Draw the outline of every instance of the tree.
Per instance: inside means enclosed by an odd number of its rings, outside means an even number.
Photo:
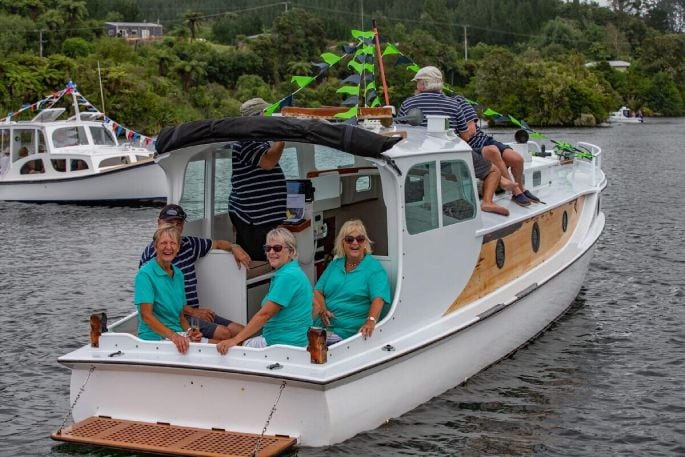
[[[190,33],[191,41],[193,41],[196,39],[200,24],[203,20],[202,13],[189,11],[184,14],[184,23]]]

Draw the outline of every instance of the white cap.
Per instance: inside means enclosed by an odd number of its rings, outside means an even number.
[[[427,66],[422,68],[417,72],[412,81],[423,80],[442,80],[443,79],[441,71],[437,67],[431,66]]]

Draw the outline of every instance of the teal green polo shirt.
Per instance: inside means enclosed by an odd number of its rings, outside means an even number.
[[[313,292],[309,280],[298,264],[297,260],[292,260],[277,269],[271,280],[269,291],[261,303],[262,307],[268,300],[280,305],[280,311],[266,322],[263,328],[262,333],[268,345],[281,344],[303,347],[307,346],[307,332],[312,323],[312,308]]]
[[[368,318],[371,302],[376,298],[383,298],[384,304],[381,319],[386,314],[391,300],[389,283],[387,274],[380,262],[370,255],[366,255],[357,267],[350,272],[345,272],[345,258],[336,258],[330,263],[315,285],[315,290],[321,291],[324,297],[327,309],[335,315],[331,320],[331,330],[343,339],[348,338],[357,333]],[[322,326],[321,320],[317,318],[315,325]]]
[[[183,272],[177,267],[172,265],[173,271],[173,277],[169,276],[158,263],[155,257],[139,269],[135,278],[134,303],[138,309],[138,337],[145,340],[160,340],[165,339],[144,322],[140,314],[140,304],[151,303],[153,306],[153,315],[163,324],[174,332],[179,332],[183,331],[180,325],[180,316],[186,301]]]

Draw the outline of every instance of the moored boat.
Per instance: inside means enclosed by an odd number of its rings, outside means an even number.
[[[154,161],[154,152],[140,146],[119,143],[111,128],[103,122],[104,115],[97,111],[80,111],[78,102],[80,95],[73,86],[59,93],[59,97],[73,96],[73,112],[69,118],[66,107],[49,107],[39,111],[30,121],[13,121],[10,116],[0,123],[0,152],[3,156],[0,168],[0,200],[31,202],[83,202],[88,203],[107,202],[164,201],[167,196],[167,184],[163,171]]]
[[[635,124],[644,122],[644,118],[641,113],[636,113],[624,106],[617,111],[611,113],[608,119],[608,122],[613,123],[630,123]]]
[[[159,163],[172,183],[169,201],[186,205],[188,169],[202,170],[201,187],[193,176],[193,186],[206,196],[217,196],[214,177],[230,164],[230,142],[247,138],[288,140],[282,164],[292,180],[308,180],[315,191],[304,221],[291,228],[297,238],[300,264],[313,283],[320,274],[339,226],[352,217],[362,218],[374,244],[374,255],[388,272],[393,296],[391,309],[369,339],[357,335],[328,347],[324,363],[314,363],[306,349],[280,345],[259,349],[235,347],[222,357],[211,344],[193,343],[188,354],[180,355],[172,343],[144,341],[136,337],[137,317],[134,313],[113,324],[99,339],[99,347],[84,346],[58,359],[71,370],[71,411],[76,424],[52,435],[57,439],[113,446],[113,434],[131,420],[150,433],[161,422],[170,435],[188,428],[291,437],[306,446],[322,446],[340,442],[402,414],[462,382],[516,350],[544,330],[567,309],[581,287],[597,241],[605,225],[599,197],[606,184],[599,147],[581,142],[582,157],[562,152],[544,155],[533,141],[512,145],[524,158],[527,187],[545,202],[524,208],[513,204],[505,193],[495,200],[511,212],[508,217],[481,212],[469,146],[445,128],[444,118],[430,123],[428,128],[368,122],[369,131],[360,126],[278,117],[193,122],[160,132],[157,144]],[[198,289],[201,303],[238,322],[248,321],[267,290],[271,272],[239,270],[228,252],[212,252],[198,263]],[[186,225],[186,233],[224,239],[232,232],[227,213],[211,199],[194,198],[196,219]],[[87,425],[103,417],[98,440],[84,432]],[[133,447],[123,437],[116,447]],[[194,447],[192,455],[211,455]],[[122,421],[116,428],[106,421]]]

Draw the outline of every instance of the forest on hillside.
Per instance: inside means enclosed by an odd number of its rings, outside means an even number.
[[[551,0],[351,0],[346,2],[322,0],[276,2],[261,0],[0,0],[0,108],[11,113],[23,104],[34,102],[74,81],[84,95],[101,108],[99,82],[101,78],[107,116],[138,131],[154,136],[161,127],[189,120],[237,115],[240,102],[256,95],[276,103],[292,94],[296,106],[340,105],[349,100],[350,91],[341,91],[346,79],[357,70],[348,46],[363,43],[352,35],[352,30],[369,31],[376,22],[384,50],[393,49],[383,59],[390,103],[397,105],[414,91],[412,66],[436,65],[441,68],[451,89],[499,112],[509,114],[532,125],[576,125],[581,117],[601,121],[623,104],[650,115],[679,116],[685,113],[685,0],[613,0],[610,9],[588,2]],[[108,37],[104,22],[133,22],[158,22],[164,26],[164,38],[147,42]],[[368,71],[376,75],[378,97],[384,99],[380,86],[378,58]],[[618,71],[608,64],[618,60],[631,63],[626,71]],[[359,96],[359,105],[375,102],[374,98]],[[323,65],[327,58],[335,64]]]

